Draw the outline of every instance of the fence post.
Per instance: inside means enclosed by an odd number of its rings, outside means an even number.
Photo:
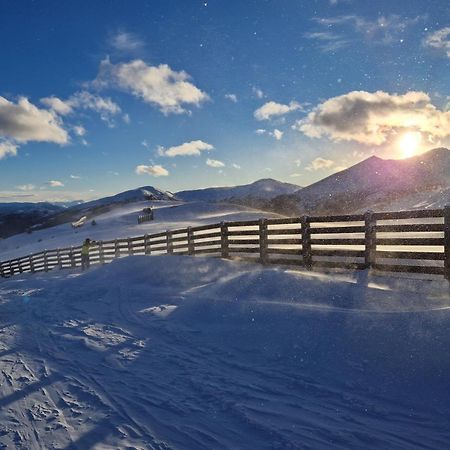
[[[71,246],[69,253],[70,263],[72,268],[74,268],[76,267],[76,263],[74,255],[73,246]]]
[[[47,272],[48,270],[48,266],[47,251],[48,250],[44,249],[44,271]]]
[[[172,254],[173,252],[172,236],[172,232],[168,230],[166,230],[166,242],[167,248],[166,250],[167,254]]]
[[[114,258],[119,258],[120,256],[120,248],[118,244],[118,242],[117,238],[114,242]]]
[[[57,251],[57,255],[56,266],[54,267],[59,267],[60,271],[62,268],[62,262],[60,249],[58,247]]]
[[[225,222],[221,222],[220,226],[221,232],[221,257],[224,258],[229,258],[229,254],[228,233],[228,226]]]
[[[259,239],[260,255],[260,259],[262,264],[267,264],[268,260],[267,247],[268,242],[267,241],[267,223],[265,218],[261,218],[259,222]]]
[[[22,262],[22,261],[19,257],[18,262],[18,266],[20,275],[21,274],[23,273]]]
[[[375,264],[376,246],[376,219],[373,211],[369,210],[364,213],[365,231],[365,268],[368,269],[373,268]]]
[[[34,265],[33,257],[31,254],[29,257],[30,272],[33,273],[35,272]]]
[[[3,264],[0,260],[0,277],[5,278],[4,272],[3,269]]]
[[[308,270],[312,270],[312,252],[311,239],[310,220],[309,216],[301,216],[302,247],[302,257],[304,266]]]
[[[195,243],[193,237],[193,232],[191,227],[188,227],[187,229],[187,233],[188,251],[188,255],[192,255],[191,256],[195,254]]]
[[[446,279],[450,282],[450,205],[444,206],[444,275]]]
[[[100,264],[104,264],[104,256],[103,241],[100,241],[99,244],[99,262]]]
[[[131,239],[129,236],[127,239],[127,244],[128,254],[129,256],[133,255],[133,251],[132,246]]]
[[[151,253],[151,247],[150,243],[149,236],[150,235],[146,234],[144,236],[144,251],[145,255],[150,255]]]

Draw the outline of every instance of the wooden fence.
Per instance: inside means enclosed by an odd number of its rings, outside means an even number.
[[[311,269],[317,267],[365,269],[369,268],[389,272],[404,272],[443,275],[450,281],[450,206],[443,209],[372,213],[334,216],[311,216],[227,222],[191,227],[148,235],[97,242],[90,252],[90,264],[108,263],[116,258],[132,255],[155,255],[164,254],[187,255],[208,255],[225,258],[238,258],[268,264],[287,264]],[[44,251],[0,263],[0,276],[6,277],[27,272],[49,271],[56,267],[63,269],[81,266],[81,246]]]

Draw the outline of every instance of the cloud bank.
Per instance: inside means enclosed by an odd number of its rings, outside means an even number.
[[[329,99],[315,107],[305,119],[297,121],[293,128],[312,138],[327,137],[334,141],[354,141],[371,145],[380,145],[386,142],[392,134],[401,129],[411,129],[425,134],[430,140],[443,138],[450,135],[450,111],[441,111],[432,104],[429,95],[423,92],[411,91],[401,95],[388,93],[381,91],[371,93],[364,91],[353,91],[346,94]]]

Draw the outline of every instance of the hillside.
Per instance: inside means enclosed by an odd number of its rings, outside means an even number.
[[[442,207],[450,202],[450,151],[444,148],[437,148],[423,154],[403,160],[387,160],[373,156],[349,168],[328,177],[304,188],[300,191],[290,195],[279,196],[266,203],[265,207],[276,211],[299,214],[348,213],[370,209],[378,210],[389,209],[395,205],[397,209],[403,209],[433,207]]]
[[[0,259],[4,260],[33,253],[45,249],[63,248],[71,245],[78,246],[88,237],[95,240],[105,240],[131,236],[156,233],[172,229],[215,223],[225,220],[246,220],[257,219],[261,217],[278,217],[277,214],[269,213],[237,205],[210,204],[202,202],[184,203],[169,201],[142,201],[119,204],[105,212],[99,212],[95,217],[96,226],[92,226],[90,222],[80,228],[73,229],[70,223],[64,223],[43,229],[36,230],[31,234],[24,233],[15,235],[0,241]],[[137,224],[137,216],[142,213],[142,209],[151,205],[154,210],[154,221]]]
[[[47,220],[51,216],[61,212],[64,208],[60,206],[45,202],[36,203],[26,202],[11,202],[9,203],[0,203],[0,238],[5,238],[12,235],[23,232],[35,225]]]
[[[194,201],[217,202],[231,201],[248,202],[262,200],[268,200],[280,195],[292,193],[298,191],[302,187],[288,183],[284,183],[270,178],[268,179],[261,179],[250,184],[230,187],[220,187],[181,191],[176,193],[176,197],[184,201]]]

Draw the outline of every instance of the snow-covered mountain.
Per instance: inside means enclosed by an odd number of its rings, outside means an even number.
[[[289,194],[297,191],[302,188],[297,185],[282,182],[269,178],[258,180],[250,184],[230,187],[217,187],[193,190],[180,191],[176,193],[176,197],[185,201],[205,201],[209,202],[259,200],[268,200],[280,195]]]
[[[118,194],[86,202],[78,203],[70,207],[62,208],[55,214],[50,216],[40,224],[39,228],[46,228],[79,220],[81,216],[86,216],[88,220],[92,219],[101,214],[116,208],[121,205],[152,200],[157,201],[171,201],[176,199],[170,192],[163,191],[151,186],[145,186],[138,188],[122,192]]]
[[[436,207],[441,207],[450,203],[450,150],[443,148],[436,148],[420,155],[401,160],[388,160],[373,156],[349,168],[334,174],[309,186],[291,195],[280,196],[273,199],[266,205],[271,209],[293,214],[294,210],[296,214],[311,213],[315,214],[324,213],[347,213],[369,209],[379,210],[388,209],[402,209]]]
[[[72,211],[77,210],[86,210],[99,207],[117,204],[122,204],[147,200],[164,200],[169,201],[175,199],[174,195],[169,192],[161,190],[152,186],[145,186],[134,189],[125,191],[115,195],[106,197],[76,205],[70,208]]]

